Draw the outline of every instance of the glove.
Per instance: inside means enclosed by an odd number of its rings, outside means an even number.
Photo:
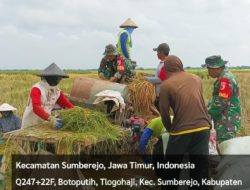
[[[50,123],[55,127],[53,128],[60,129],[61,128],[63,123],[62,119],[58,116],[50,116],[49,119]]]
[[[60,107],[55,107],[50,111],[54,112],[52,111],[58,111],[63,109]]]
[[[61,128],[63,124],[63,120],[58,116],[56,116],[56,125],[54,126],[56,129],[60,129]]]

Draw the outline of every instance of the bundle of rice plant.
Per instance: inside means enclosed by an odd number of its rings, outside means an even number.
[[[104,113],[95,111],[88,109],[75,106],[73,109],[62,110],[59,112],[59,116],[61,117],[63,121],[63,125],[62,130],[73,131],[80,132],[84,132],[93,131],[97,132],[101,131],[114,129],[115,126],[112,125]]]
[[[130,93],[130,99],[132,103],[133,108],[136,115],[150,115],[151,113],[151,108],[156,97],[155,91],[155,87],[149,82],[143,79],[143,77],[138,77],[134,79],[128,86]]]

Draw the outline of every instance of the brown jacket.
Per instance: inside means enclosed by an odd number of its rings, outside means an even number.
[[[210,119],[205,104],[202,93],[202,84],[201,80],[198,76],[194,75],[181,71],[173,74],[173,75],[162,83],[160,91],[160,111],[163,123],[167,130],[171,133],[177,133],[189,130],[196,129],[203,127],[210,127],[211,125]],[[174,119],[172,123],[170,121],[170,106],[174,113]]]

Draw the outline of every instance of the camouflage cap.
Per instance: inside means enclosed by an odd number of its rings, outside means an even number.
[[[221,57],[220,55],[213,55],[215,56],[210,56],[205,59],[205,64],[201,66],[204,66],[202,67],[213,68],[219,68],[225,66],[225,65],[227,62],[228,61],[224,61]]]
[[[115,46],[111,44],[107,45],[105,48],[105,53],[104,51],[103,55],[117,55],[118,53]]]

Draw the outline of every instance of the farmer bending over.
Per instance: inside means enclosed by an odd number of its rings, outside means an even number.
[[[164,156],[165,154],[166,148],[168,141],[169,134],[167,133],[166,132],[164,125],[163,125],[161,117],[153,118],[143,131],[143,133],[141,136],[139,145],[140,151],[141,154],[145,163],[149,163],[152,162],[155,166],[155,170],[158,177],[163,177],[164,174],[165,173],[158,169],[157,168],[157,162],[162,163],[163,163]],[[148,155],[147,156],[146,147],[151,137],[155,137],[159,139],[158,140],[154,145],[152,157]]]
[[[211,126],[210,118],[209,117],[202,93],[202,81],[198,76],[187,73],[184,71],[182,62],[177,56],[171,55],[166,58],[164,63],[167,79],[162,84],[160,90],[159,102],[162,121],[167,131],[170,134],[166,151],[166,162],[178,164],[182,162],[184,155],[188,154],[190,158],[191,163],[195,164],[195,168],[190,173],[190,177],[196,180],[202,185],[202,179],[208,179],[208,160],[207,155],[209,154],[208,150],[209,130]],[[175,169],[171,170],[166,170],[165,180],[173,180],[174,178],[178,180],[180,171],[179,169]],[[178,189],[178,186],[172,185],[162,188],[165,189],[169,189],[173,190]],[[170,108],[173,110],[174,116],[173,122],[171,122],[170,115]],[[192,189],[207,189],[209,187],[201,186],[199,187],[192,187]]]
[[[111,81],[109,82],[113,82],[122,83],[129,82],[129,79],[133,77],[134,75],[132,71],[131,72],[132,68],[130,60],[126,59],[120,55],[117,51],[115,46],[111,44],[110,44],[105,47],[105,49],[104,56],[101,61],[100,66],[98,70],[98,74],[101,79]]]
[[[56,128],[60,128],[62,125],[62,120],[59,118],[51,115],[51,112],[57,103],[62,109],[73,108],[73,105],[65,96],[59,89],[57,86],[62,78],[68,78],[69,76],[62,71],[55,63],[53,63],[38,75],[41,77],[41,81],[37,83],[32,87],[28,102],[23,117],[22,124],[22,128],[23,128],[39,124],[44,121],[48,121],[52,123]]]

